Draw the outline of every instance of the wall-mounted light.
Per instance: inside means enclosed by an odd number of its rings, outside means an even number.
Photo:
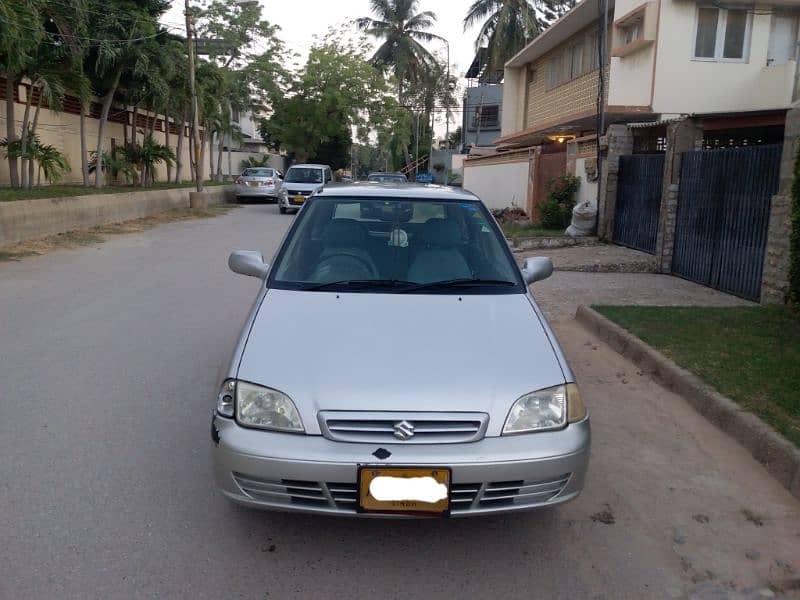
[[[576,135],[572,134],[558,134],[554,135],[549,135],[548,138],[551,141],[561,144],[565,143],[565,142],[576,138]]]

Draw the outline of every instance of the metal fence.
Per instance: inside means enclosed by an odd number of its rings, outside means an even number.
[[[658,229],[662,191],[662,184],[665,158],[663,154],[621,155],[619,165],[614,223],[612,239],[615,243],[650,253],[655,253]]]
[[[672,270],[676,274],[705,285],[752,300],[759,300],[771,199],[778,191],[781,150],[780,144],[729,149],[693,151],[682,154],[680,186]]]

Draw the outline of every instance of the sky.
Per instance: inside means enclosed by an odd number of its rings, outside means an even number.
[[[281,27],[280,37],[288,48],[301,55],[300,64],[304,63],[315,35],[323,36],[331,26],[336,26],[362,16],[371,16],[369,0],[260,0],[266,20]],[[463,19],[473,0],[420,0],[420,10],[432,10],[438,18],[431,32],[444,38],[449,42],[451,68],[455,75],[462,76],[474,58],[477,27],[464,32]],[[172,7],[162,18],[162,22],[176,28],[185,28],[185,19],[183,14],[184,0],[173,0]],[[428,45],[431,51],[439,51],[445,56],[445,43],[433,43]],[[449,124],[452,131],[460,122],[460,113],[453,115],[458,122]],[[443,123],[437,123],[437,133],[445,128]],[[199,0],[191,0],[192,5],[197,5]]]

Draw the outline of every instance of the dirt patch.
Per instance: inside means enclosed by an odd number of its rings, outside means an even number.
[[[592,521],[610,525],[615,523],[615,517],[609,504],[605,504],[604,509],[594,514],[590,517]]]
[[[764,518],[750,510],[746,508],[741,511],[746,520],[752,523],[758,527],[762,527],[764,524]]]
[[[87,230],[78,230],[65,232],[38,239],[21,242],[0,249],[0,262],[9,261],[19,261],[26,257],[42,255],[57,249],[69,249],[106,242],[107,236],[141,232],[165,223],[202,218],[208,218],[226,214],[236,205],[220,204],[210,206],[204,209],[177,208],[144,218],[98,226]]]

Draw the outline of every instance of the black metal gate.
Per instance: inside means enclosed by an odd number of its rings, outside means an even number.
[[[642,154],[620,156],[617,189],[617,195],[614,218],[613,239],[615,243],[651,253],[655,252],[659,221],[664,163],[664,154]]]
[[[682,155],[681,174],[672,270],[676,274],[705,285],[752,300],[759,300],[763,264],[771,199],[778,191],[781,150],[780,144],[738,148],[687,152]]]

